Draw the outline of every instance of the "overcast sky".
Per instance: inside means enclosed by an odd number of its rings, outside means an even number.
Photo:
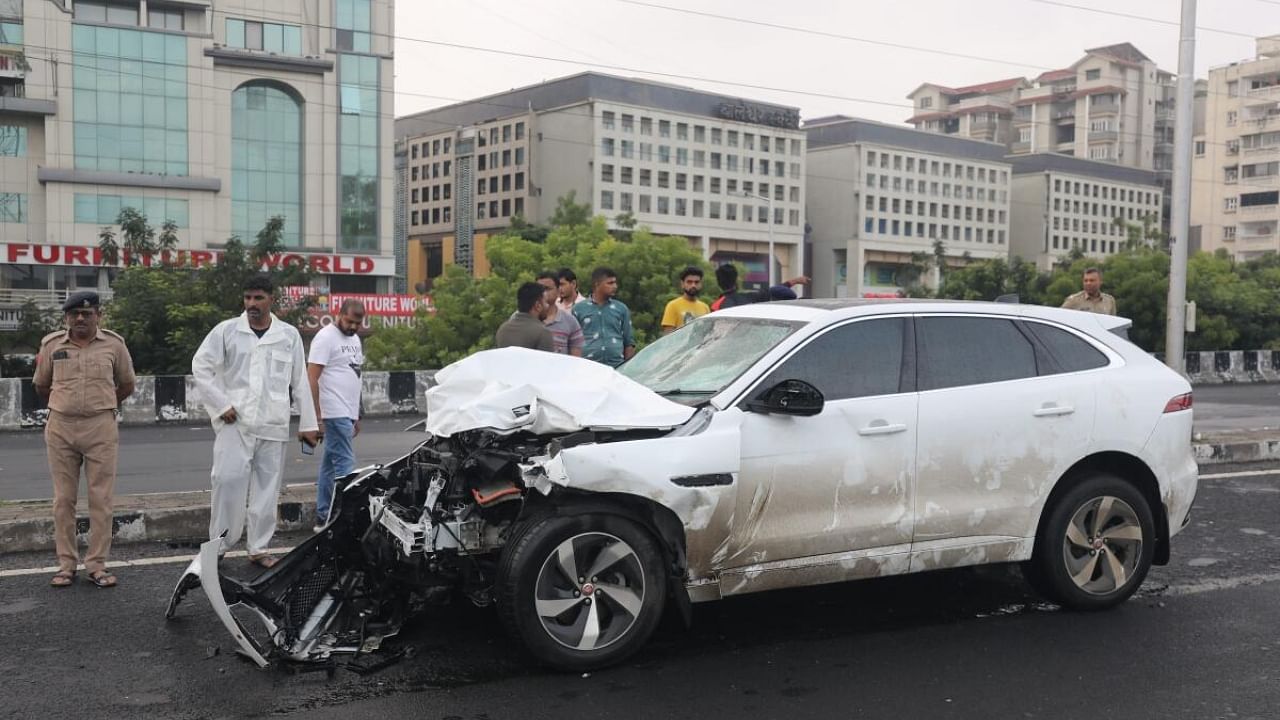
[[[912,114],[906,95],[923,81],[959,86],[1018,76],[1033,76],[1076,62],[1087,48],[1130,41],[1166,71],[1177,72],[1179,0],[1052,0],[635,0],[643,3],[857,38],[852,40],[638,5],[622,0],[399,0],[396,4],[396,116],[403,115],[588,70],[651,79],[744,98],[798,106],[804,118],[839,113],[898,123]],[[1254,56],[1253,34],[1280,33],[1280,0],[1199,0],[1195,76],[1204,78],[1207,69]],[[544,60],[427,43],[447,43],[539,56]],[[1061,5],[1098,8],[1166,22],[1120,17]],[[887,47],[858,40],[920,48]]]

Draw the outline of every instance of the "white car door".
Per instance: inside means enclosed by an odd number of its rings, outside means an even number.
[[[746,394],[746,401],[760,398],[771,388],[784,380],[802,380],[818,388],[826,399],[821,413],[809,417],[747,411],[742,424],[742,459],[736,507],[729,538],[717,563],[722,570],[721,590],[726,595],[795,585],[837,581],[905,571],[911,542],[916,431],[916,398],[909,361],[913,339],[909,318],[898,316],[858,320],[828,329],[794,351]]]
[[[1089,450],[1093,428],[1097,375],[1089,372],[1065,373],[1038,336],[1063,330],[1045,325],[1042,331],[1014,318],[964,315],[923,315],[915,318],[919,398],[916,519],[912,550],[912,571],[1029,558],[1040,506],[1055,481]],[[1108,359],[1094,350],[1104,366]]]

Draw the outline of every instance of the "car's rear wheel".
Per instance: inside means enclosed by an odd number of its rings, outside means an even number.
[[[1114,476],[1099,473],[1077,484],[1054,503],[1042,527],[1028,571],[1034,585],[1051,599],[1069,608],[1087,610],[1103,609],[1123,602],[1140,586],[1151,566],[1155,542],[1153,514],[1147,500],[1134,486]]]
[[[619,662],[639,649],[646,642],[660,620],[667,592],[662,553],[652,536],[642,527],[621,517],[603,513],[550,517],[532,524],[505,552],[497,584],[500,613],[508,632],[521,640],[536,658],[553,667],[574,671],[595,669]]]

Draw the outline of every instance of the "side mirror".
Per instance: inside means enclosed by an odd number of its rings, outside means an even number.
[[[819,414],[823,409],[825,400],[820,390],[805,381],[792,379],[782,381],[747,403],[744,407],[750,411],[768,414],[778,414],[798,416],[811,416]]]

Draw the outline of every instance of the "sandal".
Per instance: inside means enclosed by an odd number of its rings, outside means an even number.
[[[111,588],[116,586],[117,580],[115,576],[106,570],[100,570],[89,574],[89,579],[96,587],[103,588]]]
[[[68,587],[73,584],[76,575],[75,571],[60,570],[51,579],[50,584],[52,587],[61,588]]]
[[[278,561],[275,557],[268,555],[261,555],[257,556],[249,556],[249,563],[264,569],[269,569],[276,565]]]

